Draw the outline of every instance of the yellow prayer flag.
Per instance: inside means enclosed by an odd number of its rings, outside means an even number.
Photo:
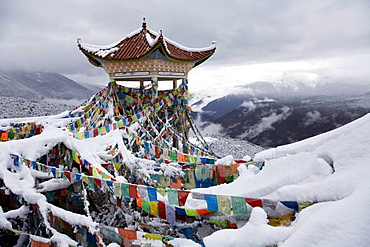
[[[162,241],[162,236],[154,234],[148,233],[147,232],[144,236],[145,239],[155,240],[159,240]]]
[[[151,201],[150,204],[150,214],[154,215],[155,216],[159,216],[158,205],[158,201]]]
[[[121,170],[122,164],[120,163],[114,163],[114,166],[117,171],[120,170]]]
[[[114,196],[119,197],[121,197],[121,183],[117,182],[115,182],[113,183],[114,191]]]

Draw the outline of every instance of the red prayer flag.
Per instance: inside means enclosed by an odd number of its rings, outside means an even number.
[[[130,184],[129,187],[129,197],[132,198],[138,198],[138,196],[137,185],[134,185]]]
[[[43,242],[34,240],[32,237],[30,237],[31,247],[49,247],[51,245],[50,242],[48,243]]]
[[[99,135],[98,130],[99,129],[94,129],[93,132],[93,136],[95,137]]]
[[[118,228],[118,231],[120,235],[121,235],[123,239],[127,239],[136,240],[137,238],[137,236],[136,231],[128,230],[120,228]]]
[[[100,188],[102,187],[102,183],[100,179],[96,178],[94,178],[94,181],[96,185]]]
[[[246,201],[250,206],[255,207],[261,207],[262,209],[262,199],[246,198]]]
[[[64,174],[66,176],[69,181],[70,183],[71,181],[71,172],[67,171],[65,171]]]
[[[179,190],[178,192],[178,196],[179,206],[184,206],[186,202],[186,200],[190,191],[183,191]]]
[[[164,202],[162,201],[158,201],[158,205],[159,217],[162,219],[166,219],[166,206]]]
[[[212,215],[212,213],[207,209],[197,209],[196,212],[200,215]]]

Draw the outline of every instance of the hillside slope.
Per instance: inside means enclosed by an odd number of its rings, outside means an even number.
[[[56,73],[35,72],[17,71],[0,71],[0,86],[2,89],[0,92],[0,96],[14,97],[37,100],[46,99],[64,99],[68,100],[75,99],[84,99],[88,98],[95,93],[95,92],[82,86],[66,77]]]

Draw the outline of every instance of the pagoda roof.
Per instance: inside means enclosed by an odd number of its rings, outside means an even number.
[[[207,59],[215,52],[216,48],[215,42],[212,42],[211,46],[203,48],[191,48],[185,47],[163,36],[162,30],[158,33],[146,28],[146,22],[144,17],[143,19],[142,28],[140,28],[131,33],[121,40],[110,45],[105,46],[89,45],[91,44],[82,43],[80,38],[77,39],[77,43],[79,48],[89,59],[94,65],[100,67],[102,61],[124,61],[141,60],[148,56],[156,50],[159,50],[168,60],[183,62],[193,62],[195,67]]]

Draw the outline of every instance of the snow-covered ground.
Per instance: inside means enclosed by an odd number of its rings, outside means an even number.
[[[266,161],[264,169],[256,174],[251,170],[245,168],[240,170],[241,176],[232,183],[205,189],[196,190],[206,193],[264,198],[276,200],[296,201],[300,202],[307,201],[318,202],[313,205],[304,209],[296,215],[296,220],[288,227],[274,227],[267,225],[266,212],[260,208],[253,208],[250,221],[238,230],[221,230],[204,239],[206,246],[268,246],[276,244],[280,246],[368,246],[370,239],[369,231],[370,223],[367,211],[370,205],[370,114],[340,128],[300,142],[275,148],[258,153],[254,159]]]
[[[234,159],[243,159],[247,155],[253,158],[255,154],[265,149],[265,148],[256,145],[244,140],[231,138],[224,135],[213,135],[211,136],[205,136],[205,140],[213,152],[220,157],[224,157],[230,155],[232,155]]]
[[[44,101],[28,100],[20,98],[10,97],[0,97],[0,119],[7,118],[21,118],[35,116],[48,116],[58,114],[64,111],[71,110],[75,107],[67,104],[61,104],[48,102]]]

